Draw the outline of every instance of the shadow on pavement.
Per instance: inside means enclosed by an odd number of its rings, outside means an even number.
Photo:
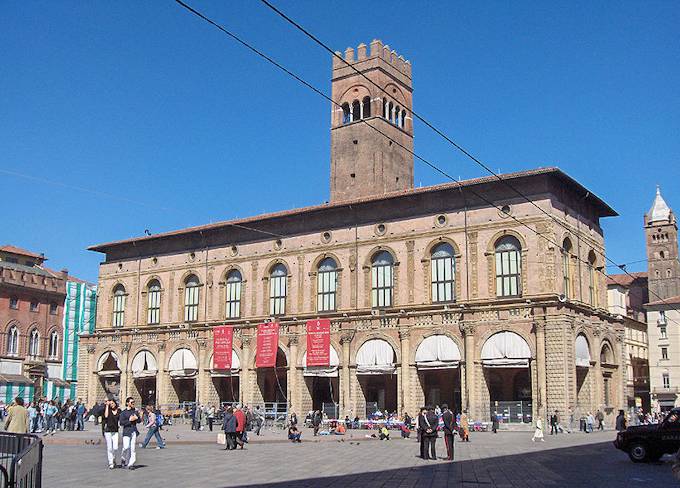
[[[323,465],[318,467],[318,477],[263,484],[244,484],[239,486],[268,488],[337,487],[417,487],[426,486],[431,488],[448,487],[482,488],[505,487],[511,488],[524,487],[570,487],[607,488],[643,486],[671,487],[680,485],[672,476],[670,468],[670,459],[667,455],[661,462],[650,464],[636,464],[631,462],[625,454],[615,449],[610,441],[588,445],[527,452],[522,454],[449,462],[422,461],[422,466],[368,471],[364,473],[335,476],[323,476]],[[295,466],[289,466],[288,476],[294,476]],[[365,461],[370,467],[370,458]]]

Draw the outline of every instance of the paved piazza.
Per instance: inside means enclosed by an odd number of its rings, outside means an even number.
[[[67,433],[48,439],[45,447],[44,486],[51,488],[95,486],[101,488],[128,486],[210,488],[240,486],[293,487],[453,487],[478,488],[531,487],[594,487],[677,486],[670,472],[670,457],[666,456],[660,463],[638,465],[631,463],[626,455],[612,447],[613,432],[587,434],[577,433],[546,437],[545,443],[532,443],[530,432],[474,433],[470,443],[456,443],[456,462],[426,461],[417,458],[418,446],[415,440],[394,439],[388,442],[364,439],[355,431],[341,442],[338,437],[315,440],[307,429],[303,429],[303,443],[296,445],[283,441],[283,434],[269,433],[248,445],[244,451],[224,451],[211,442],[215,434],[189,432],[183,425],[166,430],[167,450],[138,449],[138,469],[131,471],[120,469],[108,471],[104,444],[90,445],[90,439],[98,440],[94,430],[83,433]],[[438,439],[438,455],[444,454],[443,439]]]

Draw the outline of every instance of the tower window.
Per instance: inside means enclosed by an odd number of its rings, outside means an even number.
[[[347,124],[351,122],[351,117],[349,104],[347,103],[346,103],[342,105],[343,115],[342,124]]]
[[[363,100],[362,103],[362,110],[363,108],[362,118],[367,118],[371,116],[371,110],[370,97],[366,96]]]
[[[386,99],[383,99],[383,118],[387,119],[388,117],[388,111],[387,113],[388,107],[388,103]]]
[[[352,104],[352,121],[356,121],[361,119],[361,105],[358,100],[355,100]]]
[[[404,110],[402,110],[401,117],[401,128],[404,128],[405,121],[406,115],[406,111]]]
[[[394,121],[395,125],[400,126],[401,126],[401,110],[399,106],[398,105],[395,109],[395,114]]]
[[[392,102],[389,102],[388,107],[388,119],[390,122],[394,122],[394,106]]]

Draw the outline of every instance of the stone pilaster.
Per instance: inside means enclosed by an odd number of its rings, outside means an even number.
[[[349,331],[342,333],[340,340],[342,348],[340,392],[342,392],[340,409],[341,415],[348,415],[351,408],[351,383],[350,360],[350,346],[354,333]]]
[[[289,358],[288,371],[287,386],[288,390],[287,394],[290,411],[301,412],[300,407],[298,380],[299,373],[297,367],[298,361],[297,357],[298,351],[299,336],[295,335],[289,337]]]
[[[410,330],[406,328],[399,329],[399,335],[401,343],[401,373],[400,377],[401,381],[401,385],[399,403],[398,411],[401,415],[405,411],[414,411],[412,404],[411,385],[410,381],[411,377],[410,356]]]
[[[460,328],[464,336],[464,341],[465,349],[464,353],[465,359],[465,382],[466,390],[465,394],[467,401],[463,406],[463,409],[467,409],[469,414],[473,418],[477,418],[478,412],[475,411],[478,403],[476,392],[474,387],[475,383],[474,350],[474,333],[475,329],[474,325],[461,323]]]
[[[536,375],[537,391],[533,391],[535,409],[534,416],[538,415],[538,418],[546,419],[546,359],[545,336],[545,322],[541,320],[534,321],[534,328],[536,344]]]
[[[161,341],[158,345],[157,365],[158,369],[156,380],[156,402],[160,405],[165,405],[168,403],[167,390],[169,379],[165,366],[166,358],[166,343]]]

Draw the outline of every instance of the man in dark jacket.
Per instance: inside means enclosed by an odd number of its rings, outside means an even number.
[[[455,416],[448,407],[448,405],[444,403],[443,408],[442,418],[443,422],[444,438],[446,446],[447,452],[447,459],[453,462],[454,458],[454,440],[456,427],[456,423]]]
[[[322,422],[322,416],[320,410],[315,410],[312,418],[313,434],[315,436],[317,436]]]
[[[423,459],[427,459],[436,460],[436,440],[438,436],[437,432],[438,418],[431,407],[426,407],[426,411],[419,415],[419,426],[422,430],[422,437],[424,445]]]
[[[236,438],[237,420],[233,413],[233,407],[228,407],[225,413],[223,420],[223,424],[222,428],[225,433],[226,441],[226,445],[225,450],[236,450]]]
[[[134,465],[136,458],[136,439],[138,434],[137,425],[140,419],[140,415],[135,408],[135,400],[131,397],[126,398],[126,409],[121,412],[120,417],[120,424],[123,428],[123,448],[122,455],[123,465],[130,469],[134,469]]]

